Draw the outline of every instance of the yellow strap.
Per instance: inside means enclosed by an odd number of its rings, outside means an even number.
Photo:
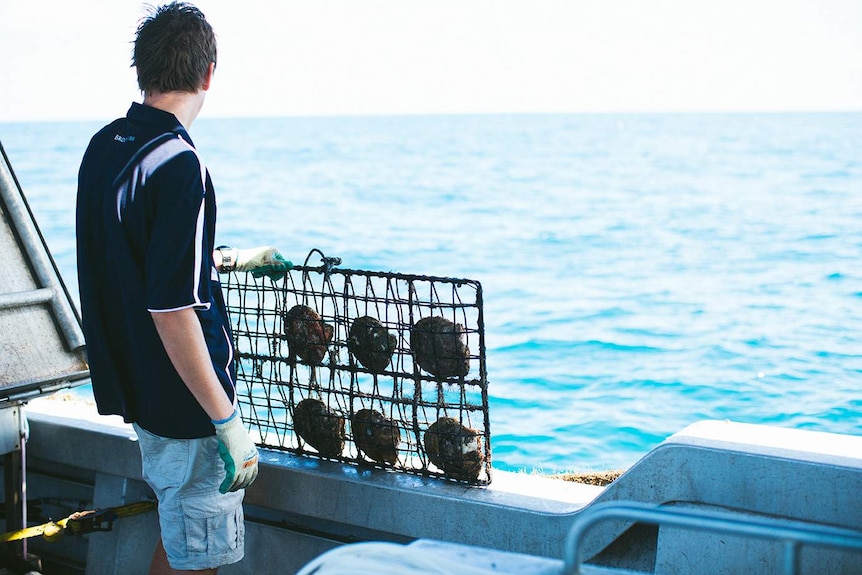
[[[87,512],[78,512],[58,521],[53,521],[15,531],[0,534],[0,543],[26,539],[42,535],[48,541],[55,541],[61,539],[68,525],[75,518],[95,513],[107,512],[111,517],[111,521],[115,518],[127,517],[155,509],[157,504],[153,501],[143,501],[122,506]],[[71,533],[75,533],[79,530],[70,528]]]
[[[142,501],[113,508],[114,515],[119,518],[130,516],[150,511],[156,509],[157,506],[155,501]]]
[[[0,542],[8,542],[20,540],[38,536],[44,536],[46,540],[53,540],[59,538],[63,532],[68,521],[68,517],[56,522],[53,521],[39,525],[15,531],[0,534]]]

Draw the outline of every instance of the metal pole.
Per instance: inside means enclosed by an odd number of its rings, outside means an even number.
[[[6,527],[7,531],[15,531],[21,529],[20,521],[21,517],[20,482],[20,458],[17,453],[12,452],[3,455],[5,503]],[[21,544],[14,541],[7,543],[8,554],[11,556],[18,556],[21,548]]]
[[[785,542],[784,553],[784,558],[785,572],[789,575],[795,575],[798,573],[799,565],[799,554],[800,544],[798,541],[788,540]]]
[[[28,525],[27,508],[27,476],[26,453],[26,444],[29,434],[29,428],[23,406],[19,406],[18,410],[19,422],[19,427],[21,471],[20,482],[22,528],[26,529]],[[27,539],[22,539],[22,556],[25,562],[28,558]]]
[[[47,287],[33,290],[0,294],[0,310],[28,306],[39,305],[51,302],[56,296],[55,291]]]

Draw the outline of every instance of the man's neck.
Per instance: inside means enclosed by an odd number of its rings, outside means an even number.
[[[142,104],[174,114],[183,126],[188,130],[193,122],[196,118],[204,102],[205,91],[201,90],[193,93],[176,91],[166,92],[151,92],[146,94]]]

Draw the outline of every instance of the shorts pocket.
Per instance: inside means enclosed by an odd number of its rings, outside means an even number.
[[[202,495],[185,498],[182,503],[186,525],[186,538],[187,548],[190,555],[204,554],[214,556],[233,551],[242,546],[244,537],[244,520],[241,502],[242,493],[231,493],[223,496]]]
[[[163,490],[176,487],[184,482],[188,470],[190,451],[189,441],[160,437],[136,426],[142,458],[144,478],[158,494]]]

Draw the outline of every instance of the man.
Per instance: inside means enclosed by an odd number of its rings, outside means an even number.
[[[187,131],[201,110],[216,64],[216,40],[211,27],[197,7],[179,1],[153,10],[137,27],[133,58],[144,103],[133,103],[126,117],[109,124],[92,138],[79,170],[77,209],[78,265],[82,315],[94,394],[100,414],[120,414],[138,431],[144,478],[158,496],[161,537],[153,557],[150,574],[188,572],[216,573],[219,567],[242,559],[244,538],[242,503],[244,490],[257,476],[258,453],[238,414],[235,387],[234,349],[217,271],[241,270],[281,278],[291,266],[273,247],[242,250],[214,247],[216,207],[213,185]]]

